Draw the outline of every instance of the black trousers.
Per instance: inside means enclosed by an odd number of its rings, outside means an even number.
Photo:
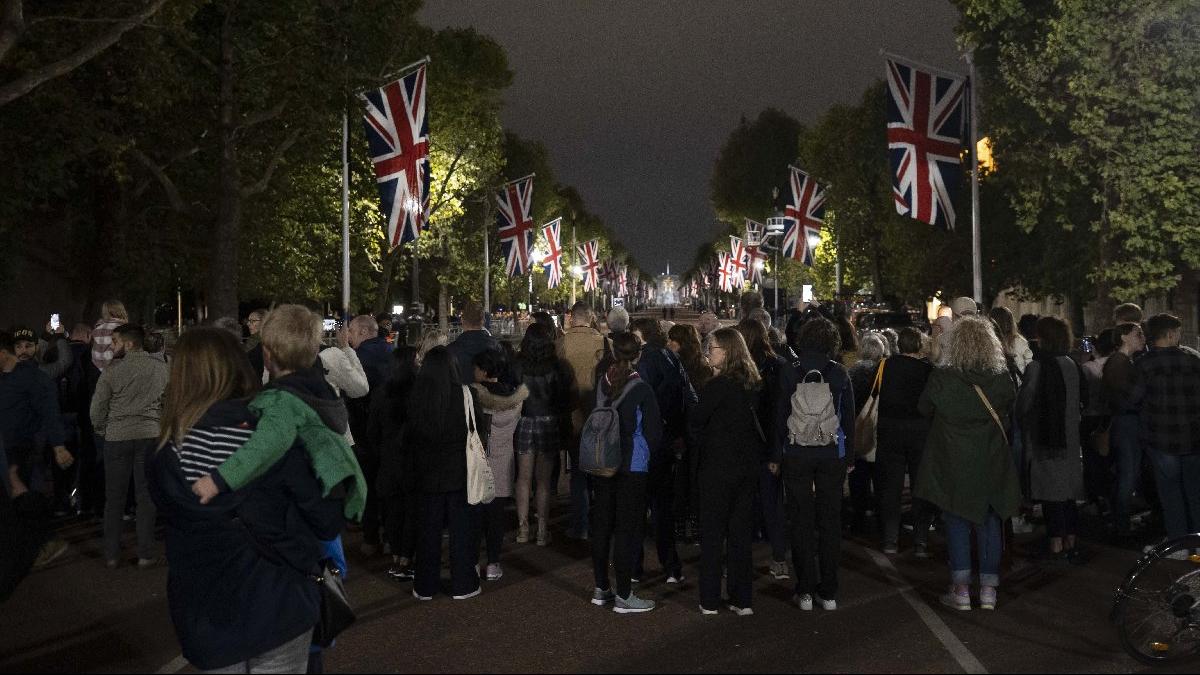
[[[449,551],[451,575],[451,595],[467,595],[479,588],[479,579],[476,569],[478,558],[478,525],[480,509],[467,503],[466,490],[446,493],[422,493],[420,498],[421,508],[421,524],[416,555],[414,590],[420,595],[429,597],[434,595],[440,588],[442,531],[449,528]]]
[[[881,421],[878,428],[878,446],[876,464],[876,477],[880,490],[880,508],[883,526],[883,543],[897,545],[899,536],[902,494],[906,472],[914,489],[918,470],[928,433],[923,425],[894,425]],[[912,498],[912,512],[914,524],[914,543],[925,543],[928,538],[929,527],[933,519],[933,506],[921,500]]]
[[[611,554],[616,580],[616,593],[621,597],[628,597],[631,592],[631,578],[635,562],[640,557],[645,519],[647,480],[646,474],[619,474],[611,478],[593,477],[592,483],[594,492],[590,515],[591,525],[590,537],[596,589],[610,589],[608,568]]]
[[[393,555],[406,558],[411,562],[415,553],[418,528],[419,506],[419,498],[417,494],[403,491],[398,489],[395,493],[381,499],[385,512],[385,533]]]
[[[841,496],[846,474],[845,461],[839,458],[816,459],[800,456],[785,456],[782,465],[791,529],[794,569],[796,576],[795,592],[799,594],[811,594],[815,591],[824,599],[836,599],[842,534],[841,529]]]
[[[1078,508],[1074,500],[1065,501],[1042,501],[1048,537],[1064,537],[1077,535],[1079,530],[1078,525]]]
[[[512,498],[497,497],[490,503],[483,506],[484,531],[486,542],[487,563],[500,563],[504,536],[506,529],[507,507]]]
[[[381,514],[382,506],[381,501],[374,490],[368,490],[362,519],[363,537],[364,544],[377,545],[380,541]],[[360,443],[354,446],[355,454],[368,486],[375,486],[379,470],[379,455],[373,450]]]
[[[676,547],[675,532],[675,479],[676,464],[673,459],[650,467],[646,485],[646,499],[652,514],[657,557],[662,571],[668,575],[677,575],[681,572],[682,564]],[[639,546],[634,571],[635,577],[641,579],[644,573],[644,550]]]
[[[752,606],[752,540],[754,495],[758,484],[757,467],[742,476],[700,474],[697,510],[699,514],[701,557],[699,589],[701,605],[707,609],[717,609],[721,602],[722,560],[724,555],[727,572],[727,585],[730,603],[745,609]]]

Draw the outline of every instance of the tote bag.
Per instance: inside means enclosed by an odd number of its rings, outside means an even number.
[[[859,412],[855,422],[855,437],[854,441],[856,456],[868,462],[874,462],[876,458],[877,442],[878,402],[884,367],[887,359],[882,359],[879,364],[871,391],[863,410]]]
[[[466,458],[467,462],[467,493],[468,503],[472,505],[491,503],[495,497],[495,480],[486,456],[483,444],[478,433],[472,396],[469,387],[463,386],[464,407],[467,424]]]

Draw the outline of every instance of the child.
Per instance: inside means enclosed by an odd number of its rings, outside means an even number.
[[[344,434],[347,427],[347,412],[344,404],[325,381],[322,371],[312,367],[318,357],[322,324],[320,317],[300,305],[280,305],[266,316],[260,330],[265,365],[271,375],[271,382],[248,406],[259,418],[255,432],[213,472],[193,483],[192,490],[204,504],[221,492],[237,490],[263,474],[283,457],[298,436],[309,453],[315,474],[320,481],[325,495],[344,484],[346,489],[345,516],[357,521],[365,509],[366,481]]]

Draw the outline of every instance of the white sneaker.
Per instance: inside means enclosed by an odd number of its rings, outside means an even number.
[[[491,563],[487,565],[486,574],[486,580],[491,581],[495,581],[501,579],[503,576],[503,572],[499,563]]]
[[[686,580],[686,576],[680,572],[678,575],[672,575],[667,578],[666,583],[669,584],[679,584]]]
[[[837,609],[837,604],[836,600],[829,600],[818,597],[819,602],[824,610],[832,611]]]
[[[481,594],[482,586],[476,588],[473,592],[467,594],[461,595],[456,595],[452,596],[452,600],[463,600],[473,598]]]
[[[416,590],[412,590],[412,594],[415,599],[419,601],[431,601],[433,596],[423,596],[419,594]]]
[[[1034,526],[1030,523],[1021,515],[1017,515],[1012,518],[1012,522],[1013,532],[1016,534],[1030,533],[1034,531]]]
[[[812,611],[814,607],[813,597],[809,594],[794,595],[794,600],[800,610],[807,611]]]
[[[731,604],[727,607],[738,616],[752,616],[754,613],[753,609],[749,607],[742,608]]]
[[[702,615],[718,615],[718,609],[707,609],[702,605],[700,605],[700,610]]]

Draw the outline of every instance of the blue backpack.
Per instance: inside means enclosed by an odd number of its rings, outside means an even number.
[[[586,419],[581,431],[579,459],[579,468],[589,474],[602,477],[611,477],[617,474],[622,465],[621,433],[618,406],[640,380],[632,378],[625,386],[620,395],[608,405],[604,405],[604,397],[600,387],[596,388],[596,406]]]

